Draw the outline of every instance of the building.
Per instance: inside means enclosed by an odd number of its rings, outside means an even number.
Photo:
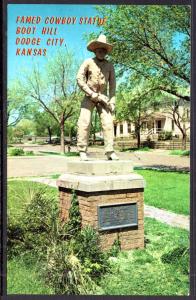
[[[170,108],[165,106],[161,108],[157,111],[150,113],[149,111],[149,117],[143,120],[141,130],[141,140],[145,140],[149,139],[154,140],[158,140],[159,136],[165,132],[170,133],[171,137],[175,137],[181,139],[182,137],[182,133],[180,129],[176,124],[174,120],[174,116],[172,114],[174,107]],[[117,138],[122,138],[126,137],[135,138],[135,128],[134,123],[125,120],[123,121],[114,120],[114,136]],[[178,110],[178,116],[175,112],[175,117],[179,119],[179,123],[182,128],[185,129],[188,137],[190,136],[190,103],[184,101],[180,103]]]

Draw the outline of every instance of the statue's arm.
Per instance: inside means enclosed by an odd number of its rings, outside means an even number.
[[[88,69],[88,61],[84,61],[80,67],[76,78],[78,85],[81,89],[86,95],[91,97],[95,94],[89,87],[86,82],[87,80],[86,76]]]

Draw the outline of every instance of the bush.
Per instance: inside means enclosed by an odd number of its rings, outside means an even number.
[[[163,140],[163,141],[167,140],[171,140],[172,138],[172,132],[170,131],[165,131],[161,132],[158,136],[158,140]]]
[[[111,249],[108,251],[107,256],[110,257],[117,257],[121,250],[121,244],[119,239],[116,239],[113,244]]]
[[[60,222],[58,205],[57,200],[52,196],[46,194],[46,186],[37,188],[31,195],[31,199],[23,209],[20,218],[11,217],[9,221],[8,232],[8,252],[10,257],[24,253],[34,253],[39,261],[43,266],[43,278],[55,291],[55,293],[71,295],[72,294],[92,294],[98,288],[96,283],[105,272],[109,270],[109,265],[108,258],[110,254],[102,251],[100,245],[99,235],[97,231],[89,226],[81,229],[81,218],[79,210],[79,205],[76,194],[73,192],[70,210],[69,211],[69,221],[64,224]],[[113,252],[117,253],[116,245],[114,245]],[[27,191],[23,194],[27,195]]]
[[[67,224],[67,230],[70,235],[76,235],[81,229],[81,215],[79,209],[79,204],[77,198],[77,197],[74,191],[73,192],[71,202],[71,206],[69,210],[69,220]]]
[[[93,278],[96,280],[108,270],[109,266],[107,259],[108,258],[106,254],[101,249],[100,244],[100,240],[98,232],[90,226],[85,226],[81,231],[73,242],[72,246],[75,252],[83,265],[84,265],[85,271],[87,273]]]
[[[93,294],[95,290],[96,286],[94,283],[86,273],[81,263],[74,253],[70,253],[69,244],[66,242],[62,242],[59,244],[54,244],[48,248],[47,255],[47,264],[45,268],[46,278],[46,282],[54,289],[56,294],[78,295],[83,294]]]
[[[188,156],[190,156],[190,150],[173,150],[168,154],[173,155]]]
[[[13,148],[11,149],[10,149],[8,153],[9,153],[10,156],[20,156],[25,154],[24,150],[21,148]]]
[[[27,205],[23,208],[21,213],[20,218],[13,215],[8,214],[8,256],[10,257],[18,254],[22,251],[28,251],[30,250],[36,252],[37,257],[43,257],[46,251],[52,237],[51,236],[52,230],[51,232],[53,218],[58,219],[58,206],[57,202],[53,196],[48,197],[46,193],[47,189],[46,187],[40,187],[36,190],[26,190],[26,197],[31,198]]]
[[[25,151],[25,155],[29,156],[33,156],[34,154],[34,152],[32,151]]]

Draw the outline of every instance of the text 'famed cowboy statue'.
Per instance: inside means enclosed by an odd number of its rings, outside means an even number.
[[[118,160],[118,158],[114,151],[113,146],[114,135],[113,130],[113,118],[112,114],[115,108],[115,94],[116,84],[114,68],[112,64],[105,59],[105,56],[112,51],[113,46],[111,44],[107,43],[105,35],[101,34],[97,40],[93,40],[87,45],[87,49],[95,53],[95,57],[85,60],[79,69],[77,76],[77,82],[80,88],[85,92],[85,96],[81,104],[81,109],[78,122],[77,145],[81,160],[88,160],[87,151],[91,120],[91,115],[94,107],[96,107],[100,117],[104,136],[105,153],[108,160]],[[108,82],[109,84],[109,98],[108,95]]]

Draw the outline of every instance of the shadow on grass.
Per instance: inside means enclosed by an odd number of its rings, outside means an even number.
[[[125,148],[119,151],[122,152],[129,152],[142,151],[146,152],[147,151],[152,151],[152,149],[148,147],[134,148],[136,147],[132,148]]]
[[[79,153],[77,152],[67,152],[63,154],[59,153],[60,152],[46,151],[38,151],[41,153],[45,155],[49,155],[64,156],[69,156],[67,157],[75,156],[79,156]]]
[[[190,168],[188,167],[169,166],[163,165],[153,165],[149,166],[136,166],[135,165],[134,170],[152,170],[166,172],[175,172],[184,173],[188,173],[190,172]]]

